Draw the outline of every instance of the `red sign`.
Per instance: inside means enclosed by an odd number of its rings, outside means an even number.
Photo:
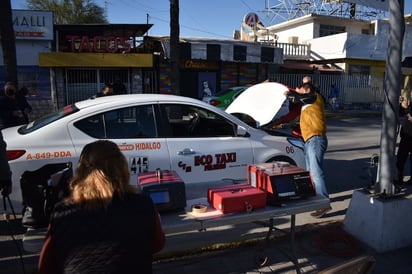
[[[120,37],[110,36],[106,37],[102,36],[96,36],[91,38],[87,36],[68,35],[66,37],[70,43],[71,47],[70,46],[72,52],[92,52],[103,53],[107,52],[109,53],[113,53],[121,51],[123,53],[129,53],[131,49],[131,46],[129,42],[130,38],[128,37]]]
[[[26,32],[20,31],[16,31],[15,34],[16,37],[44,37],[44,32],[34,32],[24,31]]]
[[[251,27],[253,27],[257,26],[257,25],[260,21],[258,15],[255,13],[248,13],[244,18],[244,22]]]

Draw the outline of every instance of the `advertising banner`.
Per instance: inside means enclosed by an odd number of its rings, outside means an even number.
[[[12,17],[14,32],[15,30],[16,39],[35,40],[53,40],[53,11],[25,10],[12,10]]]

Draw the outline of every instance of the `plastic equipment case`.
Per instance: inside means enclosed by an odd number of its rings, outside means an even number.
[[[253,186],[265,191],[267,194],[267,203],[277,205],[284,201],[295,199],[300,199],[316,195],[315,187],[314,185],[309,171],[289,164],[285,162],[274,162],[272,163],[266,163],[251,165],[248,166],[248,182]]]
[[[138,186],[142,191],[144,193],[150,196],[156,205],[159,212],[163,212],[177,210],[185,208],[186,204],[186,197],[185,184],[178,174],[172,170],[162,170],[158,169],[153,172],[142,173],[138,175]]]
[[[213,188],[208,189],[208,200],[211,205],[216,209],[221,210],[223,214],[238,212],[249,212],[255,209],[262,208],[266,206],[266,193],[263,191],[251,186],[248,184],[234,184],[236,185],[225,186]]]

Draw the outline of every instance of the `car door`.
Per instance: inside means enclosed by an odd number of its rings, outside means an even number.
[[[172,169],[176,170],[186,183],[213,182],[225,179],[246,179],[247,165],[253,162],[253,151],[248,137],[236,137],[237,125],[231,121],[213,111],[196,106],[187,104],[161,104],[161,109],[163,121],[167,121],[171,134],[167,139],[167,144],[170,155]]]
[[[84,145],[96,139],[108,139],[116,143],[129,161],[130,181],[134,186],[137,182],[137,175],[142,172],[153,171],[158,168],[163,169],[170,169],[170,165],[169,154],[165,137],[158,137],[158,133],[155,110],[152,104],[146,104],[144,105],[138,105],[109,110],[94,114],[77,121],[73,125],[78,130],[72,130],[71,133],[76,149],[80,151]],[[94,139],[85,138],[85,134]]]

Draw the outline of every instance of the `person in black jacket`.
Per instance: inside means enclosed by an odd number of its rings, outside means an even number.
[[[24,116],[22,110],[21,110],[16,97],[17,93],[16,87],[12,82],[7,82],[4,87],[4,91],[5,95],[0,97],[0,129],[11,127],[19,125],[24,124]]]
[[[117,76],[115,79],[114,83],[112,85],[113,89],[113,93],[116,95],[125,94],[127,94],[127,89],[125,85],[122,82],[120,78],[120,77]]]
[[[23,114],[23,123],[27,124],[28,122],[29,124],[29,113],[33,112],[32,111],[32,108],[30,104],[28,102],[26,97],[28,96],[29,92],[28,88],[24,86],[23,87],[19,89],[16,95],[16,99],[18,103],[19,107]]]
[[[412,108],[410,102],[412,98],[412,89],[410,92],[409,98],[403,98],[402,95],[399,99],[400,103],[399,110],[400,114],[403,118],[400,133],[400,140],[398,149],[396,157],[397,158],[396,167],[395,183],[403,183],[404,169],[407,158],[409,157],[410,163],[410,174],[412,177]],[[412,183],[412,178],[406,183]]]
[[[81,154],[75,175],[70,182],[71,196],[57,204],[53,211],[44,244],[41,251],[38,266],[38,272],[43,274],[52,273],[152,273],[152,255],[163,248],[165,243],[165,236],[161,226],[159,214],[153,202],[149,196],[136,192],[129,183],[129,169],[128,162],[115,143],[107,140],[99,140],[85,146]]]

